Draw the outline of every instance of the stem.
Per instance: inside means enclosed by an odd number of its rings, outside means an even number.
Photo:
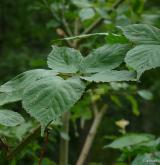
[[[68,161],[69,145],[69,141],[68,139],[64,139],[62,136],[60,139],[60,154],[59,161],[59,165],[68,165]],[[66,134],[68,134],[69,130],[69,119],[70,115],[69,111],[65,113],[62,117],[63,126],[62,127],[62,132]]]
[[[47,1],[48,0],[42,0],[47,9],[51,12],[52,15],[55,20],[55,21],[60,22],[60,20],[57,14],[51,10],[51,9]]]
[[[6,153],[9,152],[9,148],[7,144],[6,145],[0,137],[0,149],[1,147],[3,151],[4,150]]]
[[[8,159],[12,159],[15,155],[20,153],[30,142],[32,142],[33,139],[37,137],[40,133],[40,128],[42,127],[39,126],[33,130],[21,143],[20,141],[20,145],[19,143],[16,148],[11,151],[12,152],[8,153],[7,157]]]
[[[86,30],[85,29],[83,33],[82,31],[82,34],[86,34],[90,33],[96,28],[102,24],[104,20],[104,18],[99,18],[93,22]],[[118,8],[121,3],[125,1],[123,0],[117,0],[113,5],[111,9],[111,10],[108,11],[108,14],[111,14],[114,10]]]
[[[95,118],[90,129],[86,139],[80,155],[78,161],[77,160],[76,165],[84,165],[85,163],[85,161],[88,155],[92,145],[94,139],[97,132],[97,130],[101,122],[102,118],[105,113],[107,109],[107,107],[105,104],[97,114],[95,117]]]
[[[48,143],[49,134],[49,130],[47,129],[46,128],[45,134],[44,145],[41,150],[41,156],[40,154],[39,164],[37,165],[42,165],[42,163],[46,149],[46,147]]]

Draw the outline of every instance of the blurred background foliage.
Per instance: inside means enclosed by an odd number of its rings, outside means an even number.
[[[86,31],[94,21],[98,19],[102,21],[89,33],[105,32],[122,33],[115,27],[137,23],[145,23],[153,25],[160,28],[160,0],[126,0],[114,9],[111,8],[115,5],[115,0],[50,0],[38,0],[34,1],[28,0],[19,0],[15,1],[5,0],[1,0],[0,7],[0,80],[1,84],[18,74],[27,70],[35,68],[46,68],[46,59],[47,55],[51,49],[51,44],[63,46],[71,43],[64,40],[57,40],[69,36],[75,36],[81,34]],[[69,156],[69,162],[71,165],[75,164],[93,119],[93,114],[91,110],[91,102],[96,100],[101,104],[107,103],[108,107],[107,112],[103,118],[87,160],[86,164],[91,165],[101,165],[120,164],[129,164],[134,159],[133,165],[140,165],[136,161],[138,162],[145,157],[149,159],[151,156],[150,154],[154,152],[154,156],[159,158],[160,154],[158,153],[160,140],[156,140],[160,135],[160,109],[159,105],[160,97],[160,68],[145,72],[138,84],[117,83],[103,84],[98,86],[91,91],[87,91],[82,100],[73,107],[71,111],[69,135],[62,132],[61,129],[62,122],[58,121],[52,125],[53,129],[50,130],[49,143],[43,161],[43,165],[54,165],[58,164],[59,154],[59,140],[60,136],[69,140],[70,145]],[[11,148],[18,144],[23,138],[33,130],[37,123],[33,120],[29,119],[28,115],[22,110],[20,103],[15,103],[10,105],[6,105],[6,108],[11,108],[27,117],[27,122],[22,125],[12,128],[4,127],[0,126],[0,136]],[[17,157],[10,162],[13,165],[26,165],[31,164],[36,165],[39,158],[41,147],[43,144],[43,138],[39,137],[33,141],[20,153],[18,153]],[[121,147],[113,147],[113,146],[102,148],[125,133],[133,133],[134,138],[142,138],[137,136],[145,133],[154,135],[149,141],[157,142],[154,146],[153,142],[151,146],[147,148],[145,144],[139,147],[134,146],[144,141],[138,142],[131,147],[130,144],[126,144],[127,148]],[[115,43],[114,37],[94,36],[81,40],[76,47],[85,55],[93,49],[108,43]],[[6,164],[1,151],[0,164]],[[142,152],[144,155],[136,155]],[[142,150],[144,148],[143,152],[138,150]]]

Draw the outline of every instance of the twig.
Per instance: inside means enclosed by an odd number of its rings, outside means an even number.
[[[0,148],[2,148],[6,153],[9,152],[9,146],[3,142],[3,141],[0,137]]]
[[[54,19],[58,22],[60,22],[60,20],[56,14],[52,11],[47,1],[46,0],[42,0],[46,7],[51,13]]]
[[[82,32],[82,34],[86,34],[90,33],[97,27],[103,23],[104,19],[105,18],[99,18],[97,19],[86,29]]]
[[[62,3],[62,7],[61,11],[62,17],[62,23],[68,35],[68,36],[72,36],[73,34],[66,19],[65,14],[65,0],[63,0]]]
[[[15,155],[20,153],[20,151],[21,151],[35,138],[40,134],[40,128],[42,127],[39,126],[33,130],[19,145],[18,143],[18,146],[10,152],[8,153],[7,157],[8,159],[12,159]]]
[[[69,145],[69,141],[68,139],[64,139],[62,136],[60,139],[60,150],[59,165],[68,165],[68,161]],[[65,113],[64,113],[62,117],[63,126],[62,127],[62,131],[66,134],[68,134],[69,130],[69,119],[70,115],[69,111]]]
[[[49,134],[49,130],[47,129],[46,129],[45,134],[44,144],[42,148],[41,147],[41,152],[39,161],[38,165],[42,165],[42,163],[46,149],[46,147],[48,143]]]
[[[74,34],[76,37],[79,33],[80,25],[80,19],[78,18],[75,19],[74,28]]]
[[[91,33],[94,29],[102,24],[104,20],[104,18],[99,18],[93,22],[89,27],[82,32],[82,34],[86,34]],[[117,0],[113,5],[111,9],[111,10],[108,11],[108,14],[111,14],[114,10],[118,8],[120,4],[124,2],[124,0]]]
[[[85,163],[85,161],[87,157],[91,147],[97,131],[99,125],[100,125],[102,118],[105,113],[107,109],[107,107],[105,104],[98,113],[93,122],[88,134],[85,142],[80,155],[78,160],[76,164],[77,165],[84,165]]]

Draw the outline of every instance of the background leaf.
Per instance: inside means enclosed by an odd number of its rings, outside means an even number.
[[[125,135],[117,139],[110,144],[104,147],[108,147],[118,149],[123,149],[124,147],[128,147],[134,145],[138,145],[136,144],[152,140],[153,138],[153,137],[147,134],[129,134]]]
[[[160,29],[157,28],[150,25],[142,24],[135,24],[127,26],[119,27],[123,32],[124,34],[127,38],[135,43],[140,44],[160,44]]]
[[[80,10],[79,15],[82,21],[93,18],[95,15],[95,11],[91,8],[84,8]]]
[[[24,118],[18,113],[10,110],[0,109],[0,124],[6,126],[16,126],[24,122]]]

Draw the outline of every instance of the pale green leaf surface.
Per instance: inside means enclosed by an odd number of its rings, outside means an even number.
[[[77,73],[75,72],[79,71],[79,65],[83,57],[79,51],[72,48],[63,47],[53,46],[52,45],[52,50],[50,54],[49,53],[47,61],[49,68],[50,68],[55,71],[61,73]]]
[[[117,139],[110,144],[104,147],[108,147],[118,149],[122,149],[126,147],[133,146],[131,145],[136,145],[140,143],[149,141],[153,139],[153,137],[146,134],[129,134],[125,135]]]
[[[142,73],[147,70],[149,70],[153,68],[159,67],[160,65],[160,45],[139,45],[127,52],[127,54],[125,58],[125,61],[127,64],[128,65],[134,69],[137,70],[138,74],[138,79]]]
[[[24,122],[24,118],[18,113],[10,110],[0,109],[0,124],[6,126],[15,126],[20,124]]]
[[[81,72],[84,73],[93,73],[100,72],[106,70],[113,69],[117,67],[122,63],[126,53],[129,50],[130,46],[126,44],[116,44],[112,45],[106,45],[94,50],[94,51],[90,53],[87,57],[84,58],[81,64]]]
[[[126,26],[120,27],[119,27],[123,32],[126,37],[130,40],[138,44],[151,44],[155,45],[160,44],[160,29],[157,28],[150,25],[142,24],[135,24],[133,25]]]
[[[4,104],[21,100],[24,88],[28,86],[35,81],[36,81],[44,77],[51,76],[57,75],[56,74],[55,72],[51,70],[40,69],[36,69],[34,70],[27,71],[25,72],[20,74],[6,83],[0,86],[0,105],[4,105]]]
[[[84,91],[85,87],[84,83],[78,78],[72,78],[65,80],[59,77],[55,76],[53,77],[48,77],[44,78],[39,81],[37,81],[29,86],[29,87],[25,89],[23,97],[22,102],[24,108],[30,115],[38,120],[41,124],[43,128],[48,125],[51,121],[55,120],[64,112],[70,109],[80,98]]]
[[[84,8],[80,10],[79,15],[81,19],[81,20],[85,20],[93,18],[95,15],[95,11],[91,8]]]
[[[146,90],[140,90],[137,92],[143,99],[148,100],[152,100],[153,99],[153,95],[150,91]]]
[[[132,108],[132,111],[134,115],[138,116],[140,114],[138,106],[138,103],[136,99],[131,95],[127,95],[126,97],[131,104]]]
[[[160,152],[153,152],[155,153],[151,152],[153,153],[146,153],[142,155],[139,155],[132,161],[131,165],[144,165],[148,164],[153,165],[158,165],[160,161]]]
[[[88,81],[93,82],[91,81],[98,82],[112,82],[117,81],[115,82],[120,81],[134,81],[136,76],[135,72],[131,71],[121,70],[123,71],[109,70],[107,71],[105,71],[90,75],[91,76],[82,76],[81,78]]]

